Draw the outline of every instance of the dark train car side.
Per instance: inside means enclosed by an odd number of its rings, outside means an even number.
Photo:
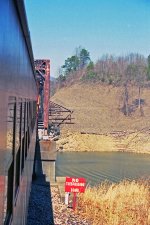
[[[36,136],[36,111],[37,89],[34,74],[34,63],[30,39],[23,0],[0,0],[0,224],[16,224],[21,225],[26,224],[26,217],[32,177],[33,166]]]

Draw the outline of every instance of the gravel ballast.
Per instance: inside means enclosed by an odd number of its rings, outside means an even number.
[[[89,225],[91,224],[84,219],[75,214],[72,208],[68,208],[60,199],[59,191],[57,186],[54,186],[50,187],[50,184],[42,179],[37,178],[34,182],[33,180],[31,191],[28,212],[27,225]]]

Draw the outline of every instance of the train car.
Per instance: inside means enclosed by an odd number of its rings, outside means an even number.
[[[35,77],[34,63],[32,50],[25,9],[23,0],[0,0],[0,224],[8,225],[13,224],[21,225],[26,224],[28,203],[31,185],[36,139],[36,113],[37,87]]]

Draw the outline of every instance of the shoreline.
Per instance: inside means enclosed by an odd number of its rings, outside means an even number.
[[[73,132],[67,131],[69,132],[63,132],[61,137],[60,138],[56,143],[58,152],[123,152],[141,154],[150,154],[150,138],[148,133],[137,132],[133,132],[129,133],[121,132],[119,134],[115,132],[110,134],[97,134],[81,132]]]
[[[89,152],[93,153],[91,152],[96,153],[124,153],[139,154],[150,155],[150,153],[148,152],[142,152],[128,151],[121,151],[117,150],[109,151],[110,150],[106,151],[97,151],[93,150],[95,151],[92,151],[88,150],[90,151],[84,150],[76,150],[72,151],[71,149],[71,151],[67,150],[57,150],[57,152],[62,153],[66,153],[67,152],[71,153],[75,152],[79,153],[83,152],[81,153],[91,153]]]

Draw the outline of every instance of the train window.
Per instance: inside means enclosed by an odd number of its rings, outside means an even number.
[[[31,120],[30,115],[30,111],[29,102],[27,102],[27,132],[30,125]]]
[[[27,102],[26,105],[27,109],[26,114],[27,112],[26,117],[27,122],[26,125],[27,123],[25,138],[25,159],[27,157],[29,145],[29,134],[30,136],[29,131],[30,120],[29,115],[29,102]]]
[[[33,131],[32,126],[32,119],[33,115],[32,108],[32,103],[30,100],[29,105],[29,118],[30,122],[28,128],[28,148],[30,144],[30,142],[31,136]]]
[[[24,136],[25,128],[25,110],[26,106],[25,108],[25,102],[23,102],[22,105],[22,129],[21,133],[22,131],[22,136]]]
[[[30,141],[30,128],[28,126],[28,147],[29,149]]]
[[[36,120],[37,110],[37,106],[36,101],[33,101],[33,130],[35,125]]]
[[[26,102],[26,120],[27,124],[26,122],[27,126],[26,129],[27,129],[29,121],[28,114],[29,109],[28,111],[29,107],[28,106],[28,102]]]
[[[37,107],[36,101],[30,101],[29,104],[29,132],[33,132],[35,124],[36,118],[36,111],[37,113],[36,109],[37,111],[36,105]]]
[[[24,123],[25,130],[24,131],[28,130],[27,129],[28,119],[27,113],[28,109],[28,105],[26,101],[25,103],[25,110]]]
[[[31,100],[30,103],[30,116],[32,122],[33,114],[33,105]]]
[[[17,113],[16,118],[16,143],[15,148],[18,150],[20,146],[20,133],[21,119],[21,110],[22,112],[21,106],[21,102],[18,102],[16,110],[16,115]]]
[[[33,120],[34,116],[33,105],[33,101],[31,101],[30,104],[30,116],[31,120],[30,118],[31,124],[31,130],[30,128],[31,132],[33,132],[34,126],[34,118]]]
[[[22,149],[21,162],[21,172],[22,172],[24,168],[24,164],[25,152],[24,140],[24,136],[22,139]]]
[[[33,117],[32,110],[32,105],[30,100],[29,105],[29,122],[30,120],[28,127],[28,148],[30,144],[30,138],[32,134],[32,115]]]
[[[14,171],[14,162],[12,162],[9,168],[8,173],[8,177],[7,192],[7,205],[6,214],[5,223],[4,223],[5,225],[9,224],[12,214],[13,204],[13,187]]]
[[[25,139],[25,159],[27,157],[28,147],[28,135],[26,130]]]
[[[34,120],[33,122],[34,118],[33,120],[34,116],[33,107],[33,102],[31,102],[32,110],[31,125],[31,128],[33,133],[34,125]]]
[[[15,194],[17,194],[18,186],[19,188],[20,178],[20,146],[19,149],[16,155],[16,163],[15,168],[16,166],[15,171]]]
[[[25,153],[25,136],[26,122],[26,102],[23,102],[22,105],[22,142],[21,147],[22,145],[21,152],[21,172],[23,172],[24,167]]]
[[[30,122],[29,120],[29,126],[31,126],[32,116],[32,109],[31,100],[29,103],[29,118]]]
[[[19,137],[20,144],[21,144],[22,132],[22,112],[23,114],[22,105],[22,101],[20,99],[20,124]]]
[[[15,143],[15,130],[16,118],[15,114],[16,116],[16,98],[14,97],[9,97],[8,104],[8,108],[7,123],[7,149],[12,151],[12,153],[14,153]]]

